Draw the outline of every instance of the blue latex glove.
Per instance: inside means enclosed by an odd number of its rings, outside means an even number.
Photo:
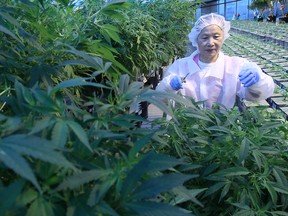
[[[258,68],[257,68],[252,64],[251,63],[248,65],[253,66],[248,68],[245,64],[244,66],[240,73],[239,72],[239,77],[240,81],[244,86],[245,87],[249,87],[253,85],[259,81],[260,77],[259,73],[258,72]]]
[[[180,77],[178,76],[174,76],[170,81],[170,85],[172,88],[172,89],[176,91],[183,88],[182,82]]]

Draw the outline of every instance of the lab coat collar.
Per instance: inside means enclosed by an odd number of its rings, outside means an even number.
[[[224,55],[220,50],[219,55],[217,60],[213,66],[206,68],[207,72],[206,72],[204,77],[214,77],[220,79],[222,79],[224,75]],[[188,62],[188,66],[190,75],[194,73],[198,72],[201,70],[198,65],[199,64],[195,63],[193,59],[194,59],[195,55],[199,54],[199,53],[198,49],[191,54],[191,55]]]
[[[200,71],[201,70],[197,63],[193,60],[196,55],[199,54],[199,51],[197,50],[193,52],[188,59],[189,59],[188,62],[188,67],[189,73],[190,75]]]

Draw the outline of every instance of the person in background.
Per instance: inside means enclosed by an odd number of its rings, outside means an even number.
[[[254,20],[257,21],[258,16],[258,12],[256,8],[253,12]]]
[[[236,17],[237,20],[241,19],[240,18],[240,13],[238,13]]]
[[[270,7],[269,11],[270,11],[269,15],[266,17],[266,21],[269,22],[276,22],[276,17],[274,16],[273,7]]]
[[[287,23],[288,21],[288,13],[286,12],[287,10],[287,2],[284,6],[284,4],[281,5],[282,17],[279,17],[279,22],[283,23]]]
[[[196,22],[188,36],[193,45],[197,48],[190,56],[176,60],[167,70],[162,81],[161,80],[156,89],[158,91],[167,91],[178,92],[187,97],[193,98],[196,101],[203,102],[203,106],[207,108],[212,108],[214,103],[219,103],[228,109],[234,108],[236,100],[236,96],[249,101],[259,101],[270,97],[274,91],[274,83],[271,77],[262,72],[261,68],[256,63],[250,62],[246,58],[236,57],[232,57],[225,55],[221,52],[221,48],[225,40],[229,37],[230,23],[223,16],[212,13],[200,17]]]
[[[284,3],[284,7],[283,11],[285,15],[285,17],[288,17],[288,0],[286,0]]]
[[[274,2],[273,9],[274,15],[276,18],[277,21],[277,18],[284,16],[283,15],[282,7],[280,6],[282,6],[279,0],[277,0]]]
[[[270,14],[270,8],[268,7],[266,7],[263,12],[263,16],[264,20],[263,21],[266,19],[267,21],[267,18]]]
[[[261,10],[257,18],[258,23],[259,22],[263,22],[264,18],[265,18],[264,15],[264,9],[261,9]]]

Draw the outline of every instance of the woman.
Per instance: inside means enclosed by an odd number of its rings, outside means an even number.
[[[189,38],[192,43],[197,49],[188,57],[176,60],[167,70],[163,79],[156,88],[160,91],[180,91],[182,95],[191,97],[197,101],[203,101],[205,107],[211,108],[214,103],[219,103],[223,105],[228,109],[233,107],[236,100],[236,96],[251,101],[259,101],[271,96],[274,91],[274,83],[271,77],[263,73],[260,67],[253,63],[243,58],[237,57],[230,57],[223,54],[221,50],[223,43],[229,36],[228,32],[230,29],[230,22],[226,21],[223,16],[211,13],[211,14],[201,16],[197,21],[189,34]]]

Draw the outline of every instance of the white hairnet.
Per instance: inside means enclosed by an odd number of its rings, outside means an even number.
[[[193,46],[198,48],[197,39],[199,35],[203,28],[208,27],[206,26],[212,25],[214,24],[219,26],[222,30],[224,34],[224,39],[223,41],[229,37],[228,31],[230,30],[230,22],[225,20],[226,19],[222,16],[217,14],[211,13],[210,14],[204,15],[199,18],[195,23],[194,26],[188,36],[190,41],[191,41]]]

